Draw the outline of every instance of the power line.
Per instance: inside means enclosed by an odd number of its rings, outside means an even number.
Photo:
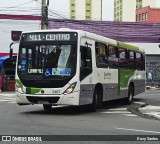
[[[28,2],[17,5],[10,7],[6,7],[7,9],[14,8],[28,4],[33,2],[34,1],[36,0],[30,0],[32,1]]]

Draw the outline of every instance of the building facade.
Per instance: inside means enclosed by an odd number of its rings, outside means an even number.
[[[12,42],[11,35],[11,31],[22,31],[22,32],[26,31],[37,30],[41,29],[41,21],[42,17],[41,16],[25,15],[18,15],[4,14],[0,14],[0,24],[1,32],[0,39],[1,43],[0,50],[0,57],[4,56],[8,56],[10,51],[10,45]],[[17,42],[16,44],[12,46],[13,50],[13,52],[15,55],[18,51],[18,47],[19,45]]]
[[[102,20],[102,0],[70,0],[70,19],[75,20]]]
[[[157,6],[158,2],[158,0],[133,0],[128,2],[128,0],[114,0],[114,21],[122,21],[135,22],[136,20],[136,9],[137,9],[148,6],[155,7]]]
[[[145,7],[142,7],[144,8],[138,9],[136,11],[136,22],[140,22],[155,23],[160,23],[160,8],[152,8],[149,6]]]

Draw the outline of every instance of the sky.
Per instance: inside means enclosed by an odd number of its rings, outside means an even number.
[[[16,21],[12,20],[0,19],[0,42],[1,40],[0,47],[0,53],[4,53],[9,52],[9,46],[12,41],[11,38],[11,31],[14,30],[27,31],[40,29],[40,21],[28,21],[20,20]],[[41,0],[1,0],[0,5],[0,14],[24,14],[41,15]],[[69,0],[50,0],[49,9],[50,12],[48,13],[53,16],[55,17],[53,18],[60,18],[58,15],[60,15],[63,17],[68,18],[69,18]],[[113,4],[114,0],[102,0],[103,4],[101,5],[103,6],[102,11],[103,16],[102,17],[103,20],[109,20],[107,21],[113,20]],[[14,52],[16,53],[18,49],[18,44],[17,44],[13,46]],[[57,15],[54,14],[54,13],[59,14]]]
[[[4,13],[11,14],[26,14],[26,12],[29,12],[29,9],[31,14],[40,14],[41,4],[41,0],[7,0],[1,0],[0,7],[0,14]],[[49,10],[52,10],[52,16],[54,12],[55,12],[65,17],[69,17],[69,0],[50,0],[49,6]],[[105,20],[109,20],[107,21],[113,20],[113,8],[114,0],[102,0],[102,19]],[[36,10],[32,10],[35,8],[36,8]],[[28,6],[28,10],[26,9]],[[15,10],[19,10],[18,12]],[[25,9],[22,9],[23,8]]]
[[[0,53],[3,52],[9,52],[9,46],[12,41],[11,38],[11,31],[13,30],[28,31],[32,30],[36,30],[40,29],[40,22],[36,21],[26,21],[22,20],[17,21],[11,20],[5,20],[1,19],[0,22],[0,42],[1,40],[0,47]],[[0,5],[0,14],[25,14],[40,15],[41,13],[41,0],[1,0]],[[66,18],[69,18],[69,0],[50,0],[49,8],[50,14],[55,17],[53,18],[58,18],[58,16],[53,14],[55,13],[62,16]],[[114,0],[102,0],[102,20],[113,21],[113,10]],[[157,0],[157,5],[160,9],[160,0]]]

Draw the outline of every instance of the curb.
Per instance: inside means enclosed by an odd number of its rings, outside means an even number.
[[[157,86],[153,87],[149,86],[147,86],[146,85],[145,90],[160,90],[160,89],[159,85],[157,88]]]
[[[146,106],[142,106],[138,108],[138,111],[143,114],[146,115],[153,117],[160,120],[160,106],[156,106],[148,105],[146,103]]]

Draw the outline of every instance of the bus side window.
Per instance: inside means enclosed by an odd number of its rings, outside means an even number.
[[[109,67],[112,68],[118,68],[119,67],[118,60],[118,49],[116,47],[109,45],[109,57],[108,55]]]
[[[129,68],[132,69],[136,69],[136,65],[135,56],[135,52],[130,50],[129,53]]]
[[[102,43],[96,42],[95,44],[96,58],[96,64],[98,68],[104,68],[108,67],[108,62],[107,49],[106,45]]]
[[[136,60],[137,66],[137,70],[143,70],[144,68],[144,67],[143,64],[144,66],[143,62],[144,64],[143,59],[143,55],[141,53],[137,52],[136,53]]]
[[[119,48],[119,52],[118,50],[119,54],[119,67],[122,68],[127,68],[128,66],[127,52],[127,50],[122,48]]]

